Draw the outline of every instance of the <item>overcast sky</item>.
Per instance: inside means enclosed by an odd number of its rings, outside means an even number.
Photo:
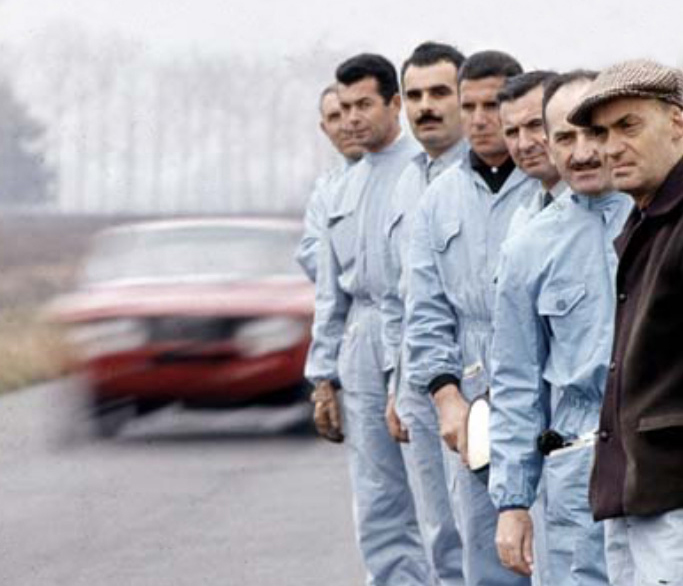
[[[351,53],[366,50],[382,52],[399,63],[418,42],[429,39],[453,42],[466,52],[488,48],[507,50],[519,58],[527,68],[537,67],[563,69],[579,66],[599,67],[624,58],[651,57],[672,65],[683,65],[683,1],[679,0],[421,0],[343,0],[337,4],[312,0],[0,0],[0,41],[14,45],[23,43],[52,23],[72,21],[93,32],[117,32],[142,42],[152,51],[165,55],[186,51],[190,47],[215,51],[258,52],[275,59],[298,55],[319,47]]]

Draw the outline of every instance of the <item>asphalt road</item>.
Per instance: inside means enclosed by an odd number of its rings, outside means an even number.
[[[343,448],[306,436],[287,435],[278,430],[302,415],[300,411],[190,413],[169,409],[132,424],[116,441],[105,442],[89,440],[82,423],[76,420],[78,385],[68,380],[0,397],[0,586],[361,586],[363,573],[353,539],[349,486]]]

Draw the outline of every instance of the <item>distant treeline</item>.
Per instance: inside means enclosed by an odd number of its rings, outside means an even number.
[[[79,29],[61,27],[49,30],[12,55],[5,55],[2,64],[32,115],[34,140],[42,151],[37,156],[45,162],[35,176],[45,188],[39,196],[27,186],[6,191],[0,176],[0,202],[14,201],[29,205],[44,201],[60,212],[155,213],[268,211],[284,212],[302,209],[314,176],[329,162],[332,154],[317,130],[317,94],[328,83],[339,56],[321,50],[296,59],[270,61],[239,52],[223,55],[208,55],[198,50],[170,59],[155,58],[144,47],[120,38],[88,35]]]

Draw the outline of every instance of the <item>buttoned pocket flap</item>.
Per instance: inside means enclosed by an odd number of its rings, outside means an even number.
[[[674,428],[683,428],[683,413],[669,413],[660,415],[643,417],[639,419],[638,426],[638,432],[648,432]]]
[[[445,223],[439,223],[434,226],[432,238],[432,245],[433,249],[439,252],[444,252],[449,245],[450,241],[460,233],[461,229],[460,220],[453,220]]]
[[[345,268],[351,264],[355,253],[357,236],[355,216],[351,215],[331,219],[329,229],[329,233],[332,247],[336,254],[342,267]]]
[[[542,292],[539,298],[538,306],[538,310],[541,315],[552,316],[563,316],[569,313],[586,295],[586,289],[584,284],[576,284],[558,288],[550,288]]]

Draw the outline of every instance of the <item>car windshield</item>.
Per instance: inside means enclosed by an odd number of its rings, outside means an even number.
[[[85,283],[93,284],[112,281],[218,281],[275,277],[301,274],[301,270],[294,261],[294,252],[300,238],[300,232],[289,227],[272,228],[225,225],[194,225],[190,226],[124,230],[106,233],[96,240],[92,253],[85,265],[82,278]]]

